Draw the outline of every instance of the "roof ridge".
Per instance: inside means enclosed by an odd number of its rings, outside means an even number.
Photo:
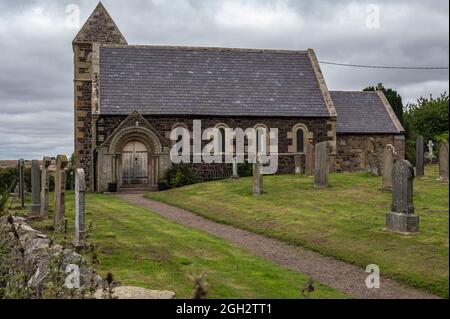
[[[309,50],[299,50],[277,49],[268,49],[246,48],[217,47],[199,46],[195,46],[157,45],[134,45],[112,44],[102,44],[101,48],[119,48],[126,49],[159,49],[195,51],[203,51],[226,52],[239,52],[258,53],[262,53],[266,52],[270,53],[297,54],[307,54]]]

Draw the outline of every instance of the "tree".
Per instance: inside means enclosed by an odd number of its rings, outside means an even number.
[[[392,107],[400,122],[404,125],[404,106],[402,101],[402,97],[398,94],[398,92],[392,89],[386,89],[381,82],[375,87],[368,87],[363,90],[364,91],[374,91],[381,90],[384,94]]]
[[[410,136],[414,138],[419,135],[423,136],[425,140],[437,140],[442,139],[442,136],[448,135],[449,127],[449,94],[446,92],[434,99],[430,94],[430,98],[419,98],[416,103],[408,104],[406,108],[405,118],[410,132]]]

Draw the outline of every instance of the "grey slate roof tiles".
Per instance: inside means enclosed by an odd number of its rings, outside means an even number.
[[[307,51],[236,50],[192,48],[135,47],[101,47],[100,52],[100,113],[105,114],[127,115],[136,110],[145,115],[198,115],[221,116],[287,116],[310,117],[330,117]]]
[[[400,133],[393,122],[377,92],[356,92],[330,91],[330,94],[334,103],[338,115],[337,118],[337,133],[389,133],[393,134]]]

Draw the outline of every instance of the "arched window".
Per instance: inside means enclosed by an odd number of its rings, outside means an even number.
[[[226,132],[224,127],[220,127],[219,129],[220,135],[220,145],[221,153],[225,154],[226,150]]]
[[[308,138],[310,138],[308,128],[303,124],[298,124],[293,127],[292,133],[293,141],[293,147],[292,152],[297,153],[305,153],[306,151],[306,143],[308,143]]]
[[[296,133],[296,152],[299,153],[304,153],[304,134],[305,136],[303,129],[299,128]]]

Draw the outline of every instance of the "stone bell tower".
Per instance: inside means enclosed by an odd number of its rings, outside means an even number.
[[[94,129],[98,114],[93,108],[93,83],[99,79],[93,79],[92,60],[92,56],[94,43],[128,45],[126,40],[109,14],[100,1],[97,6],[86,22],[80,30],[73,41],[74,63],[74,114],[75,128],[74,137],[76,165],[85,169],[87,187],[93,192],[94,180],[94,150],[96,146],[95,135]]]

